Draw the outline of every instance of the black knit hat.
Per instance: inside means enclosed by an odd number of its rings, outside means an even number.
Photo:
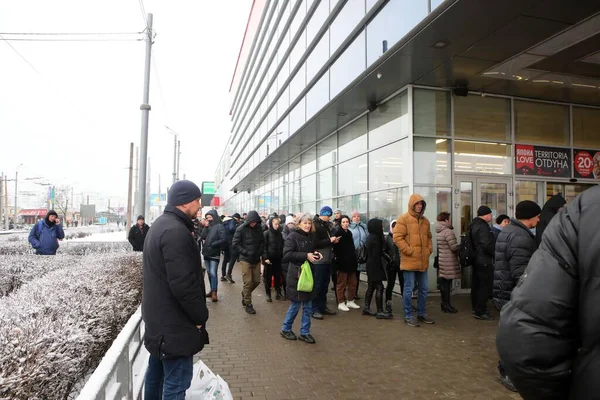
[[[491,209],[487,206],[480,206],[477,211],[477,216],[479,217],[488,215],[493,213],[492,212]]]
[[[174,183],[169,190],[168,195],[168,205],[173,206],[178,206],[182,205],[187,204],[197,199],[201,198],[202,194],[198,186],[194,183],[190,181],[186,180],[181,180]]]
[[[516,211],[515,215],[518,220],[527,220],[535,217],[541,214],[541,208],[534,202],[530,200],[525,200],[518,203],[516,207]]]
[[[144,220],[145,220],[144,216],[142,215],[138,215],[137,220],[141,220],[139,219]]]
[[[500,225],[504,220],[510,220],[510,217],[508,215],[504,214],[499,214],[501,215],[497,216],[496,221],[495,219],[496,224]]]
[[[239,213],[235,213],[230,217],[237,219],[241,219],[241,217]]]
[[[49,210],[46,216],[48,217],[52,215],[56,216],[57,218],[58,216],[58,214],[53,210]]]

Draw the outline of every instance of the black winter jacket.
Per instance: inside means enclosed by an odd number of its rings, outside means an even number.
[[[157,357],[164,358],[191,356],[197,353],[209,342],[206,330],[206,323],[209,316],[204,295],[205,291],[204,282],[200,265],[200,256],[197,245],[192,234],[194,228],[192,220],[177,208],[167,205],[164,214],[158,218],[147,235],[143,257],[143,281],[142,314],[145,325],[144,343],[149,353]],[[201,325],[201,329],[196,328]]]
[[[502,230],[498,236],[496,243],[493,288],[493,303],[499,311],[510,300],[510,296],[513,290],[528,264],[530,259],[537,248],[533,233],[524,225],[519,221],[515,219],[511,219],[511,223]]]
[[[543,234],[546,228],[552,219],[558,212],[558,210],[566,204],[564,197],[560,193],[551,197],[545,204],[540,215],[540,219],[536,227],[536,242],[539,247]]]
[[[389,269],[391,268],[399,270],[401,258],[400,252],[398,248],[395,244],[393,240],[393,233],[391,230],[385,238],[385,244],[384,251],[392,257],[386,267]]]
[[[312,235],[298,229],[291,231],[285,242],[282,263],[287,265],[286,295],[289,300],[296,301],[311,301],[314,297],[314,292],[298,292],[297,287],[301,270],[301,266],[307,259],[307,253],[313,253],[316,249],[312,240]],[[311,264],[311,270],[314,277],[314,269]]]
[[[553,399],[598,399],[600,391],[600,360],[600,272],[600,229],[600,187],[596,186],[582,193],[553,218],[544,233],[541,244],[531,259],[528,266],[513,292],[510,301],[502,310],[496,340],[497,348],[508,375],[524,400]]]
[[[144,223],[141,229],[137,223],[133,226],[132,226],[129,232],[128,239],[133,248],[133,251],[139,251],[139,252],[143,251],[144,243],[147,234],[150,228],[147,224]]]
[[[321,259],[315,262],[315,264],[331,264],[332,260],[331,226],[331,224],[320,219],[319,216],[315,216],[313,222],[314,230],[313,237],[313,241],[316,248],[322,255]]]
[[[255,264],[259,263],[260,259],[264,252],[264,240],[263,231],[261,227],[261,219],[256,211],[250,211],[245,222],[236,229],[232,243],[232,248],[237,255],[238,253],[239,260],[247,262],[251,264]],[[254,229],[250,225],[251,222],[256,222]]]
[[[484,266],[493,265],[493,260],[495,253],[495,238],[488,223],[487,223],[482,219],[476,216],[473,220],[469,228],[473,245],[476,253],[476,255],[473,267],[476,268],[480,268]]]
[[[210,214],[213,218],[208,227],[205,227],[202,236],[204,238],[204,242],[202,246],[202,253],[205,258],[220,258],[221,249],[227,246],[227,238],[224,226],[223,225],[216,210],[210,210],[206,215]]]
[[[370,219],[367,224],[369,234],[366,241],[367,259],[366,267],[368,282],[384,281],[387,279],[385,267],[390,258],[384,250],[383,225],[383,221],[379,219]]]
[[[263,262],[268,259],[273,263],[273,261],[278,262],[282,260],[283,254],[284,242],[282,234],[279,230],[275,230],[272,228],[268,228],[270,229],[264,232],[264,238],[265,242],[264,247]]]
[[[333,245],[333,251],[335,255],[335,262],[337,271],[352,273],[350,272],[356,272],[358,268],[358,264],[355,252],[354,241],[352,233],[350,230],[345,231],[340,225],[332,231],[332,236],[341,237],[340,241]]]

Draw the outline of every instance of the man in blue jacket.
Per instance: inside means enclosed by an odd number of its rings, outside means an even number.
[[[36,255],[55,255],[59,245],[58,240],[64,239],[65,235],[57,213],[53,210],[50,210],[44,220],[38,221],[33,227],[29,235],[28,240],[31,245],[36,251]]]

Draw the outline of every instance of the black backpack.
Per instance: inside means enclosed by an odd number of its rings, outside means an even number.
[[[461,267],[465,268],[474,264],[476,256],[476,252],[473,245],[473,241],[471,235],[471,228],[470,226],[465,236],[463,236],[460,244],[458,253],[459,257],[459,262]]]

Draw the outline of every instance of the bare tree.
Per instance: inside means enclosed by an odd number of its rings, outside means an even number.
[[[62,221],[66,224],[68,209],[71,197],[71,186],[59,186],[55,188],[55,192],[54,205],[55,209],[59,211],[60,214],[62,214]]]

